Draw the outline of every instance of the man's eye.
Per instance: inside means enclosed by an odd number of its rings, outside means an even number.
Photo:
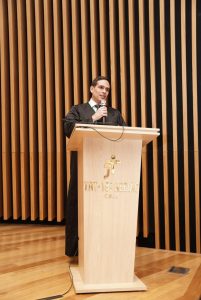
[[[110,89],[103,86],[98,86],[99,89],[104,90],[104,88],[107,93],[108,91],[109,93]]]

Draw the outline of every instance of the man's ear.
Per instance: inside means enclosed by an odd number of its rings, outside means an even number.
[[[92,93],[94,89],[94,87],[92,85],[90,88],[90,92]]]

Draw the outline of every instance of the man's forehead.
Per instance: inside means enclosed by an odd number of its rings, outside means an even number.
[[[97,83],[98,86],[101,86],[110,87],[110,83],[106,80],[99,80]]]

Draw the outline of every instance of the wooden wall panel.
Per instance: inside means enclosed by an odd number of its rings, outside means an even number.
[[[2,144],[1,131],[0,134],[0,154],[1,152],[0,159],[0,218],[4,217],[3,216],[3,192],[2,175]],[[0,38],[0,79],[1,77],[1,36]],[[0,81],[0,105],[1,103],[1,79]],[[0,127],[1,125],[1,104],[0,106]],[[1,30],[0,33],[1,35]]]
[[[29,167],[29,117],[28,94],[28,89],[27,85],[28,81],[27,62],[27,43],[26,34],[27,30],[26,25],[26,8],[23,0],[19,0],[17,3],[17,14],[18,36],[18,50],[19,72],[19,101],[20,123],[20,155],[21,169],[21,195],[22,217],[23,220],[27,219],[30,215],[30,202]]]
[[[116,49],[117,45],[117,37],[116,24],[117,20],[115,10],[115,0],[111,0],[110,2],[109,0],[109,19],[110,39],[110,70],[111,76],[110,74],[111,80],[111,106],[117,108],[118,104],[118,97],[119,99],[118,88],[119,84],[117,78],[117,53]]]
[[[161,58],[161,88],[162,110],[162,127],[163,149],[163,175],[164,181],[163,179],[164,185],[164,208],[165,230],[165,247],[166,249],[170,249],[170,238],[169,221],[170,223],[169,216],[169,198],[168,175],[168,147],[167,120],[167,105],[166,100],[167,102],[166,95],[166,63],[165,56],[166,58],[165,45],[165,11],[164,0],[159,1],[160,11],[160,36]]]
[[[174,184],[174,191],[175,213],[175,238],[176,250],[179,251],[180,249],[180,225],[178,221],[179,219],[179,194],[178,165],[178,139],[177,134],[178,130],[177,125],[177,103],[176,82],[176,59],[175,38],[175,5],[174,1],[170,1],[170,17],[171,21],[170,23],[171,29],[170,27],[171,37],[171,65],[172,87],[172,110],[173,138],[173,156]]]
[[[108,74],[108,58],[108,52],[109,48],[108,45],[108,41],[107,37],[108,33],[107,27],[108,29],[107,18],[107,12],[108,14],[107,7],[107,1],[105,0],[101,1],[99,1],[99,12],[100,20],[99,24],[100,28],[100,73],[103,75],[107,76]]]
[[[81,91],[82,86],[81,75],[82,71],[81,58],[82,60],[81,53],[82,55],[81,48],[81,38],[80,31],[81,33],[80,22],[80,15],[79,2],[77,1],[73,1],[71,2],[72,8],[72,29],[73,27],[72,33],[72,37],[73,57],[73,78],[74,98],[74,104],[78,104],[81,103],[82,99],[82,89]]]
[[[18,219],[21,215],[21,185],[20,180],[21,182],[20,169],[20,137],[19,114],[19,88],[18,65],[18,49],[17,26],[17,19],[16,2],[11,0],[12,1],[8,1],[8,11],[9,33],[9,42],[10,64],[10,82],[13,82],[10,86],[11,111],[11,128],[12,136],[11,134],[12,168],[12,177],[13,199],[13,218]]]
[[[193,91],[192,89],[193,95],[193,117],[194,139],[194,153],[195,157],[194,162],[194,166],[195,190],[195,213],[196,235],[196,252],[200,253],[201,249],[201,238],[200,215],[200,184],[199,186],[200,179],[200,175],[199,164],[200,160],[199,155],[199,150],[198,127],[198,107],[197,76],[197,47],[196,34],[197,36],[196,23],[197,19],[196,10],[197,0],[196,0],[192,2],[192,41],[193,48],[192,46],[192,79]]]
[[[85,0],[43,0],[28,1],[20,0],[0,0],[0,116],[1,129],[0,140],[1,161],[0,167],[0,217],[5,220],[14,219],[64,222],[64,209],[71,168],[67,162],[66,140],[63,134],[63,118],[73,105],[85,102],[90,98],[89,85],[91,80],[98,75],[108,75],[111,79],[111,90],[110,101],[113,107],[120,109],[129,126],[156,127],[161,128],[161,136],[148,147],[143,149],[142,162],[142,184],[139,209],[138,242],[151,247],[200,252],[200,132],[199,128],[200,110],[200,72],[198,68],[200,44],[198,34],[201,30],[198,20],[201,9],[197,0],[180,1],[174,0]]]
[[[64,77],[64,94],[65,108],[65,112],[69,111],[73,103],[73,74],[72,67],[73,69],[72,62],[72,42],[71,21],[71,13],[70,15],[71,9],[70,0],[67,1],[65,0],[62,1],[63,33],[63,45]],[[66,184],[67,186],[66,190],[68,189],[70,174],[70,167],[67,163],[67,161],[70,161],[69,158],[70,153],[66,150],[66,167],[67,179]],[[66,140],[66,145],[67,143],[67,138]],[[85,91],[84,94],[85,96]]]
[[[137,127],[137,94],[136,79],[137,81],[136,74],[136,63],[135,58],[136,60],[135,44],[136,46],[135,37],[135,18],[134,14],[135,8],[135,3],[133,0],[129,0],[128,3],[128,12],[129,20],[128,18],[129,26],[129,45],[130,73],[130,94],[131,114],[131,126]]]
[[[157,112],[156,85],[155,62],[155,54],[154,33],[155,33],[154,26],[154,0],[150,0],[149,3],[149,15],[150,49],[150,77],[151,85],[150,83],[151,90],[152,124],[153,128],[157,128],[158,127],[157,120]],[[155,236],[155,246],[156,248],[160,248],[160,227],[159,204],[159,189],[158,166],[158,139],[157,139],[153,141],[153,178],[154,186],[153,190],[154,196],[154,216]]]
[[[53,31],[53,6],[52,1],[44,0],[44,22],[45,44],[45,64],[46,86],[46,107],[47,129],[47,167],[48,171],[47,178],[48,203],[48,220],[51,221],[55,218],[56,214],[56,160],[55,153],[56,155],[55,126],[55,99],[54,76],[54,54]]]
[[[92,78],[95,78],[99,73],[99,49],[99,35],[98,12],[98,2],[95,0],[90,0],[90,20],[91,38],[91,61],[92,67],[91,65],[92,73]]]
[[[120,44],[119,42],[120,62],[120,79],[121,99],[121,111],[126,123],[127,123],[128,119],[128,100],[127,102],[128,96],[128,91],[127,84],[128,76],[126,67],[127,63],[126,59],[127,55],[126,34],[126,26],[125,1],[123,0],[119,0],[119,38]]]
[[[31,220],[36,220],[38,216],[39,207],[38,198],[39,200],[38,193],[38,153],[37,116],[37,105],[36,82],[36,49],[35,28],[35,24],[34,1],[26,1],[27,25],[27,45],[28,67],[28,88],[29,110],[29,137],[30,169],[30,202],[31,216]]]
[[[189,253],[190,249],[190,231],[189,208],[189,171],[188,148],[188,130],[187,97],[187,77],[186,54],[186,1],[181,1],[181,48],[182,82],[182,91],[183,113],[183,132],[184,150],[183,155],[184,153],[184,190],[185,212],[185,241],[186,249]]]
[[[67,113],[70,109],[73,103],[73,77],[72,56],[72,37],[71,30],[72,32],[71,23],[71,11],[70,0],[63,0],[62,3],[62,10],[63,16],[62,14],[63,20],[63,47],[64,67],[64,92],[65,106],[65,110]]]
[[[147,102],[146,95],[146,75],[145,46],[145,32],[144,7],[144,3],[143,1],[139,1],[139,37],[140,59],[140,83],[141,105],[141,126],[143,127],[147,127],[146,106],[146,100]],[[147,175],[148,177],[147,170],[148,170],[147,165],[147,147],[144,147],[142,151],[142,186],[143,218],[143,235],[144,237],[148,237],[149,232],[148,207],[148,180]]]
[[[35,15],[36,49],[36,68],[37,92],[36,90],[37,97],[37,101],[38,139],[38,157],[39,191],[39,220],[45,220],[48,214],[47,209],[47,140],[46,127],[47,129],[46,120],[46,92],[45,88],[46,84],[45,75],[45,53],[44,30],[44,21],[43,2],[39,0],[35,0]]]
[[[62,24],[62,7],[60,1],[54,0],[53,3],[54,27],[54,38],[55,52],[54,50],[55,57],[54,62],[55,60],[55,99],[56,121],[56,158],[57,192],[56,196],[57,210],[57,221],[59,222],[63,220],[64,216],[64,194],[65,196],[64,189],[64,167],[63,169],[64,163],[64,142],[63,127],[63,123],[62,119],[64,114],[64,110],[63,95],[64,97],[63,88],[63,62],[61,54],[62,52],[62,30],[61,32]]]
[[[9,219],[12,215],[12,195],[11,172],[11,143],[10,120],[10,96],[9,73],[9,47],[8,24],[8,19],[7,2],[2,0],[0,2],[0,27],[1,49],[1,127],[2,149],[2,172],[3,194],[3,215],[5,220]]]
[[[90,55],[89,36],[89,31],[90,29],[88,8],[87,1],[83,0],[81,0],[81,27],[82,47],[82,70],[83,76],[83,102],[87,102],[90,97],[89,87],[90,79],[90,67],[89,69],[90,61]]]

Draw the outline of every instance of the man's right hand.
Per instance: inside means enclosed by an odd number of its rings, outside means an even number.
[[[102,106],[95,112],[96,113],[92,115],[92,118],[93,122],[94,122],[102,118],[103,117],[107,117],[107,106]]]

